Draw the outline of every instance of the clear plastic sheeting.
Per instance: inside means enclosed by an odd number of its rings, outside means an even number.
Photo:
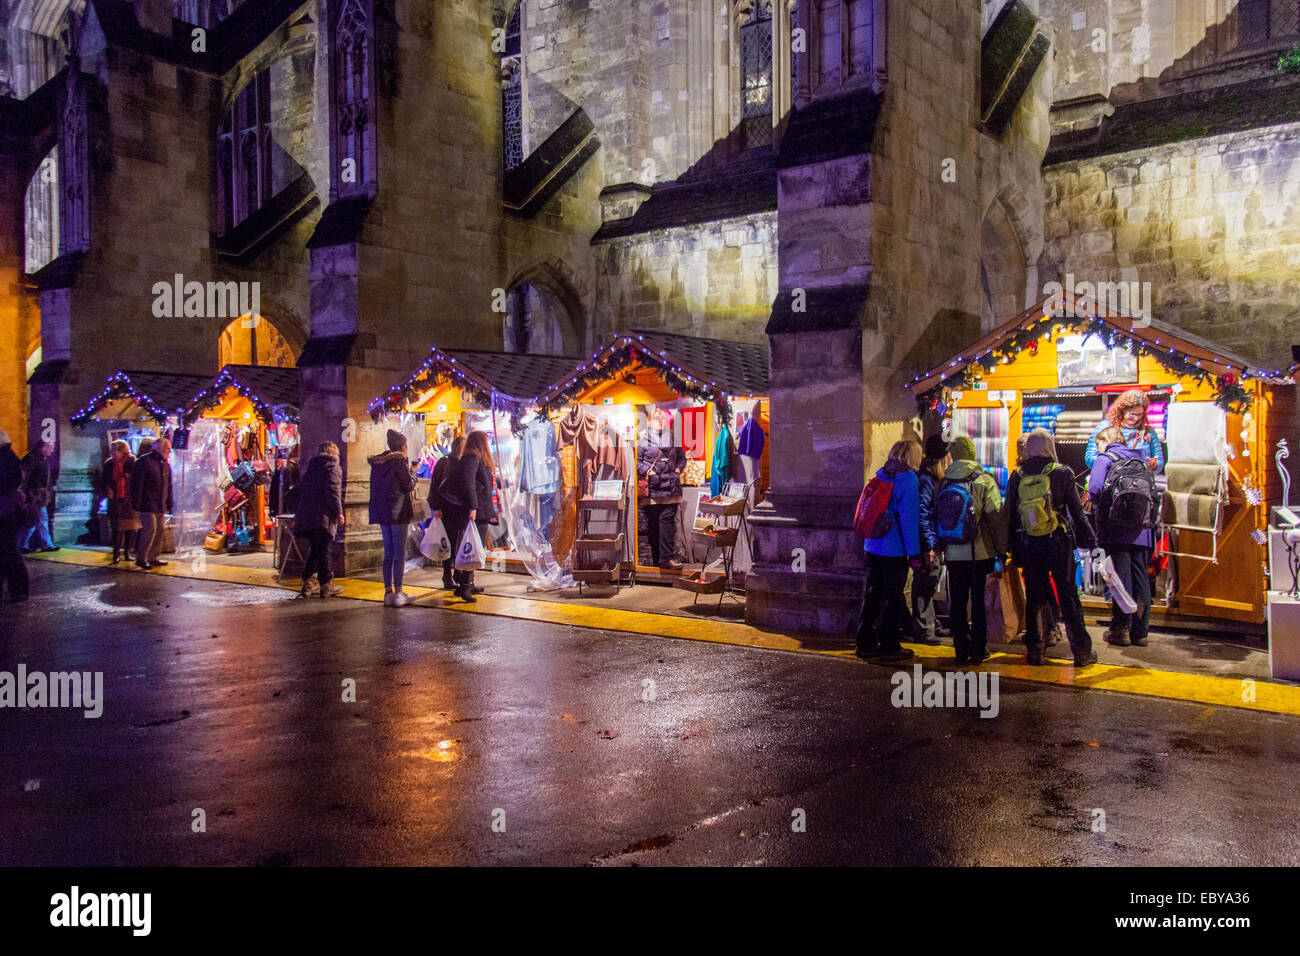
[[[174,507],[173,519],[176,548],[180,554],[201,551],[205,537],[215,523],[222,496],[218,483],[219,476],[228,473],[221,439],[225,422],[214,419],[199,419],[190,428],[187,448],[173,449],[171,457],[174,487],[173,501]]]
[[[528,587],[528,591],[550,591],[573,587],[577,584],[570,574],[559,566],[554,557],[550,543],[539,529],[525,505],[521,502],[511,509],[510,518],[511,536],[515,544],[517,554],[534,580]]]

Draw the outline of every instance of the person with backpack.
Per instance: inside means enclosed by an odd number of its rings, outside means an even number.
[[[1095,545],[1095,536],[1082,507],[1071,468],[1058,462],[1053,435],[1043,427],[1031,430],[1025,444],[1025,456],[1008,480],[1006,505],[1007,527],[1013,562],[1024,571],[1027,593],[1027,627],[1025,637],[1028,664],[1036,666],[1043,664],[1044,654],[1040,623],[1048,605],[1056,601],[1072,652],[1075,667],[1083,667],[1098,661],[1085,623],[1076,585],[1076,546],[1090,551]]]
[[[904,608],[904,590],[909,566],[919,568],[921,561],[920,513],[916,470],[922,461],[923,447],[916,441],[904,440],[892,445],[886,462],[864,489],[854,519],[854,528],[865,540],[867,570],[866,589],[857,627],[855,655],[862,659],[898,662],[911,659],[915,653],[900,646],[900,630]]]
[[[1116,646],[1145,646],[1147,642],[1151,597],[1148,569],[1155,538],[1154,530],[1159,518],[1159,494],[1144,448],[1132,448],[1120,428],[1110,428],[1098,434],[1097,445],[1103,450],[1092,466],[1088,487],[1100,547],[1111,557],[1119,580],[1137,604],[1137,610],[1131,614],[1124,613],[1115,601],[1112,606],[1112,622],[1104,638],[1106,642]]]
[[[950,446],[952,461],[936,489],[934,504],[936,541],[943,550],[948,571],[950,607],[949,622],[958,664],[978,664],[988,659],[987,632],[984,597],[987,577],[1001,577],[1002,560],[1006,550],[1001,497],[996,480],[977,464],[974,441],[968,437],[958,437]]]
[[[942,571],[942,555],[937,545],[934,515],[935,491],[951,461],[947,444],[939,435],[933,435],[925,441],[923,459],[918,470],[918,494],[922,551],[920,568],[913,569],[911,595],[913,634],[918,642],[929,645],[937,645],[943,643],[937,633],[938,625],[935,604],[935,597]]]
[[[431,474],[428,501],[434,517],[441,521],[444,520],[443,511],[454,506],[442,493],[442,487],[456,467],[464,452],[467,440],[463,435],[454,438],[450,446],[449,453],[436,463]],[[445,590],[455,591],[458,586],[454,579],[454,554],[442,561],[442,585]],[[452,540],[453,547],[459,542]]]

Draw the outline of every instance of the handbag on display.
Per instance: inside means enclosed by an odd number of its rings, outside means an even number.
[[[268,486],[272,483],[273,477],[273,473],[271,467],[266,461],[260,460],[249,462],[257,484]]]
[[[246,461],[242,461],[231,471],[232,481],[235,487],[240,491],[246,493],[252,489],[258,483],[257,478],[250,464]]]
[[[245,497],[244,493],[232,485],[223,490],[223,498],[226,506],[231,507],[238,505]]]
[[[204,549],[213,552],[221,552],[226,550],[227,538],[226,532],[214,529],[207,534],[204,541]]]
[[[705,463],[701,460],[690,459],[687,463],[685,468],[682,473],[681,482],[683,486],[698,486],[704,484],[706,477],[706,472]]]

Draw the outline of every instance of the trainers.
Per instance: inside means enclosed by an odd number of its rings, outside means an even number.
[[[325,598],[342,594],[344,590],[342,586],[327,582],[321,585],[320,593],[320,597]]]
[[[925,635],[923,634],[915,639],[915,642],[929,646],[935,646],[942,645],[943,643],[942,639],[936,635]]]
[[[408,605],[411,601],[410,597],[403,592],[399,591],[394,593],[393,606],[398,607],[402,607]]]
[[[1098,655],[1095,650],[1090,652],[1082,658],[1076,657],[1074,660],[1074,665],[1076,668],[1089,666],[1098,662]]]
[[[384,606],[394,606],[395,592],[387,591],[384,597]]]
[[[1050,629],[1046,642],[1047,646],[1051,646],[1061,642],[1065,638],[1063,625],[1058,623]]]

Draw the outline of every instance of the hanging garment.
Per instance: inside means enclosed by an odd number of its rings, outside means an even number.
[[[761,459],[765,443],[766,435],[762,427],[755,417],[751,417],[740,431],[738,439],[738,454]]]
[[[718,434],[713,450],[712,473],[710,484],[711,495],[715,497],[720,494],[725,484],[730,479],[731,451],[730,429],[724,424]]]
[[[606,423],[598,428],[596,442],[596,456],[593,475],[596,480],[621,479],[626,476],[626,468],[622,437],[614,427]]]
[[[557,430],[559,447],[574,446],[576,459],[576,479],[579,493],[584,494],[588,492],[594,475],[597,452],[597,434],[600,424],[588,408],[580,405],[574,405],[568,414],[559,421]]]
[[[560,466],[555,428],[545,416],[539,416],[527,428],[521,437],[521,452],[519,490],[523,493],[552,496],[559,485]]]

